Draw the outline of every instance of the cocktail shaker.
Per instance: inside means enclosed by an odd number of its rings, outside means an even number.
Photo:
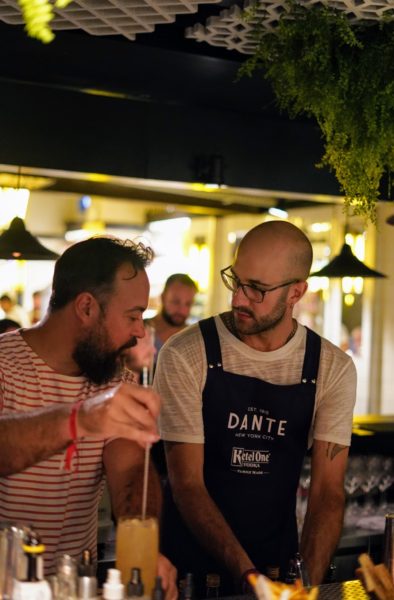
[[[32,530],[28,526],[21,524],[9,522],[0,522],[0,600],[11,600],[13,592],[14,581],[18,579],[22,579],[26,578],[27,572],[27,562],[26,557],[23,552],[22,545],[25,535]]]
[[[394,513],[386,514],[385,521],[384,541],[383,546],[383,561],[388,570],[394,583]]]

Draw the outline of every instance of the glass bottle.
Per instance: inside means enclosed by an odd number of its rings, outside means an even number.
[[[80,560],[77,566],[78,576],[80,577],[85,576],[90,577],[95,576],[95,570],[96,572],[95,566],[92,559],[92,554],[89,549],[85,549],[82,553]]]
[[[141,572],[140,568],[133,567],[131,571],[131,578],[127,585],[127,598],[140,598],[144,596],[144,586],[141,577]]]
[[[55,600],[76,600],[77,596],[77,568],[75,559],[68,554],[64,554],[57,560],[57,592]]]
[[[43,579],[42,557],[45,547],[42,543],[40,538],[33,530],[29,529],[28,533],[24,534],[22,549],[27,561],[26,577],[15,580],[12,592],[12,600],[51,600],[51,590],[47,581]]]
[[[152,593],[151,600],[164,600],[165,594],[164,595],[164,590],[162,584],[162,578],[158,575],[155,579],[155,585],[152,591]]]
[[[210,573],[206,575],[206,595],[205,593],[206,598],[218,598],[220,594],[219,595],[220,585],[220,575],[216,573]]]
[[[182,600],[194,600],[194,581],[193,574],[191,573],[187,573],[185,578],[181,596]]]

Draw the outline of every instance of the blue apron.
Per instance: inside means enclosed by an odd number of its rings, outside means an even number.
[[[320,356],[321,338],[308,328],[301,381],[293,385],[277,385],[252,377],[223,371],[220,344],[214,317],[199,322],[204,341],[208,366],[206,384],[203,391],[204,453],[204,479],[208,491],[255,566],[262,572],[279,567],[282,578],[298,548],[297,526],[295,513],[297,488],[303,460],[307,449],[308,437],[314,410],[316,385]],[[161,530],[162,551],[176,566],[181,577],[188,572],[194,573],[198,591],[202,594],[206,574],[214,572],[221,575],[221,594],[239,593],[229,573],[202,548],[185,525],[173,501],[168,484],[165,491]]]

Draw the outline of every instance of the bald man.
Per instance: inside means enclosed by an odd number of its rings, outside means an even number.
[[[312,260],[312,246],[303,232],[288,222],[268,222],[251,229],[242,240],[233,264],[221,271],[223,283],[232,293],[231,311],[200,322],[171,339],[160,353],[154,385],[164,399],[161,420],[161,436],[165,441],[169,480],[163,512],[162,549],[176,565],[181,576],[188,571],[193,572],[202,591],[206,574],[215,572],[221,575],[222,595],[237,593],[248,572],[255,569],[273,578],[284,578],[290,562],[299,548],[295,513],[298,482],[303,459],[308,448],[312,451],[312,474],[308,505],[300,546],[312,583],[319,584],[323,579],[341,532],[344,506],[343,482],[350,440],[356,384],[356,372],[351,358],[327,340],[298,323],[293,316],[293,308],[305,294]]]

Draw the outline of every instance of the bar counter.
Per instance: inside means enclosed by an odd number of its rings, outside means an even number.
[[[319,591],[318,600],[370,600],[370,596],[367,594],[359,580],[352,580],[344,582],[319,585]],[[225,597],[219,598],[216,600],[256,600],[255,596],[251,594],[250,595]]]

